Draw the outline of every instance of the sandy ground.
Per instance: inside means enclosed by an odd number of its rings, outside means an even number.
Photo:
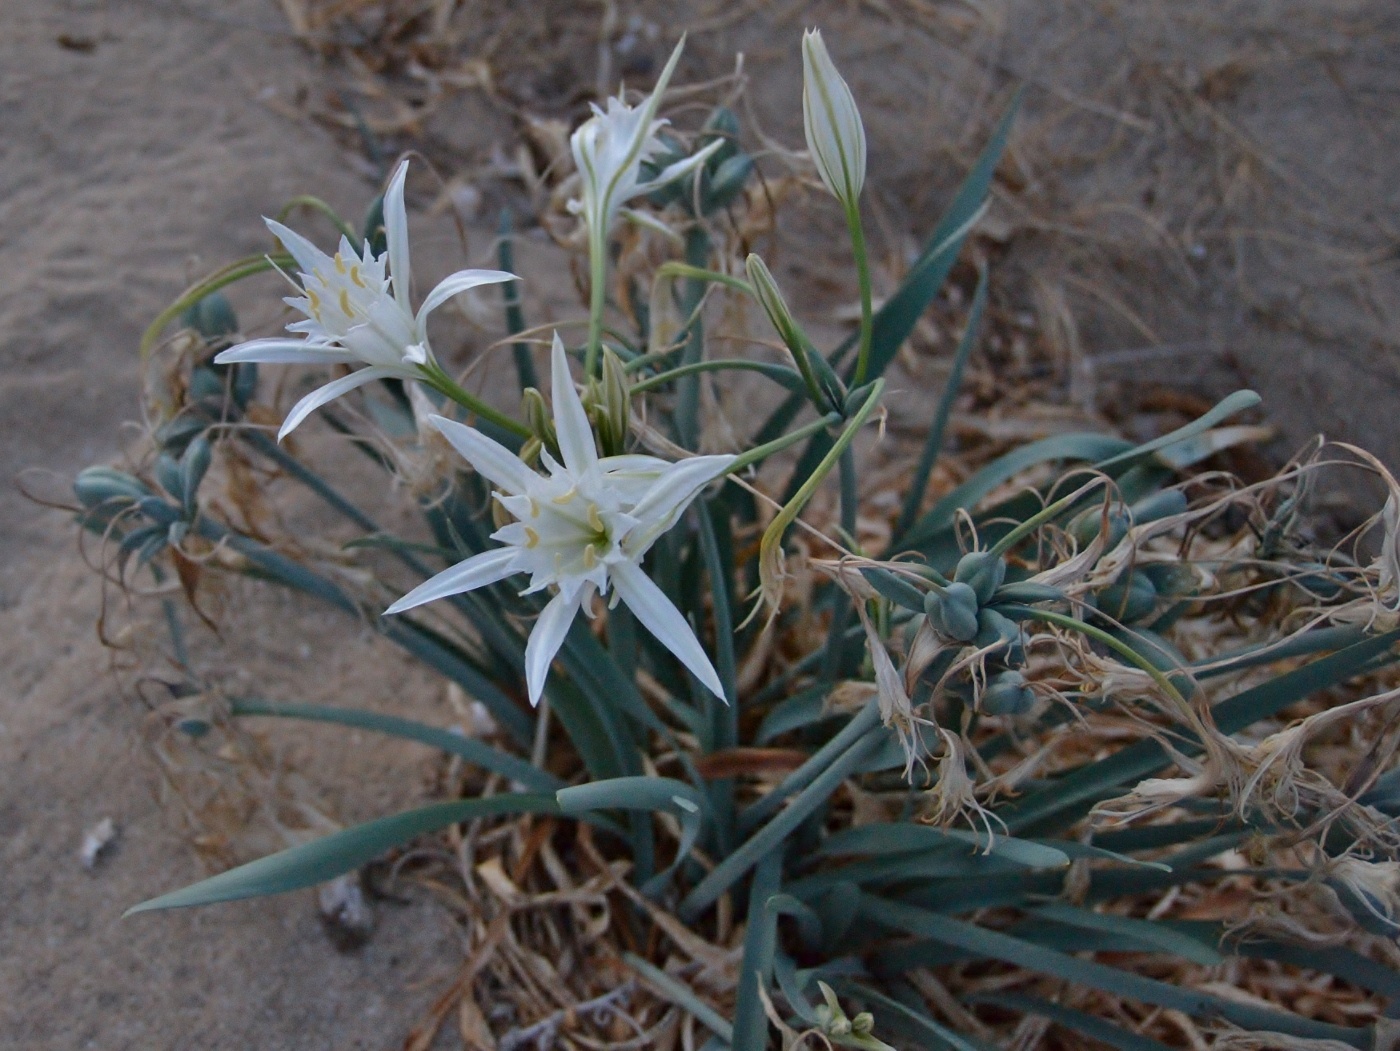
[[[945,191],[985,125],[987,107],[1014,75],[1029,80],[1028,123],[1013,147],[1012,180],[998,198],[1003,226],[1019,231],[1007,288],[1048,320],[1067,362],[1097,378],[1084,397],[1111,397],[1122,376],[1260,387],[1291,442],[1321,427],[1400,461],[1395,246],[1400,193],[1390,162],[1400,149],[1400,71],[1393,62],[1398,22],[1387,3],[1212,4],[1208,14],[1124,14],[1114,5],[948,5],[922,36],[874,19],[849,55],[871,127],[872,158],[899,141],[903,152],[871,177],[878,208],[933,218],[938,194],[908,190],[928,170]],[[0,866],[0,1048],[376,1048],[396,1046],[451,975],[458,955],[451,927],[426,903],[382,910],[377,934],[361,952],[339,954],[324,937],[308,895],[120,922],[123,907],[203,873],[171,809],[156,802],[154,769],[139,743],[140,710],[119,692],[93,628],[99,585],[77,556],[69,522],[4,490],[0,502]],[[0,306],[0,473],[52,493],[79,467],[115,457],[138,400],[134,352],[142,327],[193,275],[266,244],[257,216],[309,190],[356,216],[374,191],[364,164],[317,124],[287,116],[284,103],[328,74],[290,38],[273,0],[183,5],[155,0],[0,2],[0,241],[7,263]],[[364,696],[390,691],[426,718],[450,719],[436,688],[401,661],[303,605],[247,591],[225,596],[274,673],[262,683],[282,696],[334,701],[336,681],[356,676]],[[343,818],[367,817],[423,798],[424,754],[377,749],[366,768],[325,733],[303,735],[294,746],[302,768],[325,771],[326,806]],[[778,50],[767,34],[799,29],[806,11],[787,6],[695,39],[696,62],[723,69],[736,43],[749,51],[764,125],[796,142],[777,107],[796,90],[795,47]],[[468,169],[486,150],[459,122],[481,108],[464,100],[425,129]],[[91,874],[76,861],[84,829],[107,816],[122,829],[116,850]],[[420,256],[427,274],[452,264],[452,238],[438,235]],[[823,23],[856,33],[848,4],[823,8]],[[331,639],[338,639],[333,676],[315,673]],[[295,621],[297,642],[257,628]],[[237,661],[205,639],[212,661]],[[911,110],[928,118],[910,135]]]

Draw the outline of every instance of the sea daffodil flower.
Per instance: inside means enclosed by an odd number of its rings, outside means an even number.
[[[422,380],[440,371],[429,345],[426,325],[428,314],[458,294],[478,286],[517,279],[504,271],[469,269],[452,274],[431,290],[415,314],[409,303],[411,272],[404,190],[408,163],[398,165],[385,192],[383,209],[387,251],[377,256],[368,241],[359,253],[344,236],[334,257],[326,254],[301,235],[273,219],[264,220],[300,268],[302,295],[283,300],[306,316],[286,328],[304,338],[276,337],[252,340],[221,352],[214,360],[220,364],[243,362],[318,364],[362,364],[366,366],[314,390],[293,407],[279,430],[279,441],[317,408],[339,396],[376,379]]]
[[[640,165],[666,149],[656,134],[668,121],[655,119],[655,114],[684,47],[683,38],[673,51],[651,94],[637,107],[628,107],[619,96],[609,98],[605,109],[593,104],[593,115],[570,135],[571,152],[582,181],[581,198],[571,203],[573,209],[582,213],[592,238],[604,238],[624,203],[668,184],[698,167],[722,143],[719,139],[693,155],[667,166],[650,180],[640,181]]]
[[[524,657],[529,701],[537,705],[552,662],[580,608],[592,616],[592,599],[612,591],[612,603],[619,601],[711,691],[723,698],[722,686],[713,665],[683,615],[641,568],[642,557],[708,483],[720,476],[736,459],[727,455],[699,456],[676,462],[639,454],[599,457],[586,412],[571,377],[563,345],[556,334],[552,349],[553,418],[562,465],[546,452],[540,454],[547,473],[539,473],[504,447],[474,428],[435,415],[428,418],[456,450],[497,489],[494,497],[516,520],[491,534],[502,546],[475,555],[433,577],[390,606],[386,613],[397,613],[440,598],[479,588],[520,573],[530,576],[525,595],[553,587],[557,591],[543,609],[529,637]]]
[[[853,208],[862,190],[866,172],[867,145],[864,127],[851,91],[831,60],[819,30],[808,30],[803,35],[802,48],[804,76],[803,97],[804,130],[808,147],[820,177],[827,188],[847,209]]]

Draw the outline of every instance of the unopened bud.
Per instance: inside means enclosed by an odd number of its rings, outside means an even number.
[[[866,142],[865,131],[851,91],[837,70],[826,49],[819,30],[809,30],[803,35],[802,47],[804,74],[803,103],[804,126],[808,148],[821,179],[829,191],[848,208],[854,208],[863,187],[866,169]]]

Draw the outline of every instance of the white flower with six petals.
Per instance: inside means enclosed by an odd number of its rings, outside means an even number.
[[[556,334],[552,354],[553,413],[562,465],[546,452],[541,454],[547,473],[540,474],[500,444],[471,427],[435,415],[428,418],[461,455],[499,490],[494,496],[516,520],[491,535],[503,546],[474,555],[430,579],[390,606],[386,613],[397,613],[440,598],[486,586],[519,573],[531,576],[525,595],[553,586],[558,591],[543,609],[529,637],[524,661],[530,702],[537,705],[551,664],[580,608],[591,615],[592,599],[612,589],[612,603],[620,600],[709,690],[724,698],[716,670],[683,615],[641,568],[642,557],[707,485],[728,470],[735,456],[699,456],[676,462],[639,454],[599,457],[585,411],[571,377],[563,345]]]
[[[637,107],[628,107],[620,97],[609,97],[605,110],[593,103],[593,115],[571,134],[570,146],[582,183],[581,199],[570,203],[574,210],[581,211],[592,237],[602,240],[625,202],[649,193],[681,177],[698,167],[723,143],[717,140],[693,155],[667,166],[651,180],[639,181],[641,165],[666,149],[656,134],[668,121],[654,119],[657,109],[684,47],[684,38],[677,45],[662,72],[652,93]]]
[[[404,190],[408,163],[404,160],[395,171],[383,198],[387,252],[375,256],[368,241],[358,254],[344,236],[334,257],[326,254],[301,235],[270,218],[264,221],[300,267],[302,295],[284,299],[306,317],[286,327],[304,338],[277,337],[252,340],[221,352],[214,360],[221,365],[242,362],[314,364],[361,364],[368,366],[311,391],[292,408],[279,431],[279,441],[316,409],[340,395],[379,378],[421,380],[437,365],[429,345],[426,324],[429,313],[458,294],[481,285],[517,279],[504,271],[470,269],[451,274],[431,291],[415,314],[409,304],[411,274]]]

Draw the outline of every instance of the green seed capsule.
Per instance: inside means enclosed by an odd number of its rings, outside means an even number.
[[[992,648],[992,652],[999,654],[1002,661],[1010,666],[1018,666],[1024,664],[1025,658],[1021,630],[1017,624],[994,609],[984,608],[978,614],[978,631],[973,641],[979,649]]]
[[[1121,581],[1100,590],[1095,597],[1097,607],[1104,613],[1123,623],[1133,623],[1150,616],[1155,608],[1158,597],[1157,589],[1146,573],[1133,572],[1126,582]]]
[[[955,582],[940,592],[930,592],[925,597],[925,611],[933,627],[941,634],[955,641],[962,642],[972,641],[978,630],[978,605],[975,593],[969,585]]]
[[[199,435],[191,441],[180,462],[181,494],[186,516],[192,518],[197,508],[196,498],[199,487],[210,465],[212,457],[212,447],[205,435]]]
[[[954,576],[955,581],[968,584],[973,590],[980,606],[990,602],[997,589],[1003,583],[1006,573],[1006,564],[1003,559],[988,552],[973,551],[962,556],[956,568]]]
[[[163,451],[158,455],[154,467],[155,476],[162,489],[173,498],[182,499],[183,488],[179,461],[168,452]]]
[[[1035,702],[1035,695],[1022,674],[1012,668],[990,675],[980,698],[980,708],[985,714],[997,716],[1004,715],[1024,715],[1031,710]]]
[[[84,507],[93,508],[110,501],[135,501],[152,494],[151,490],[132,475],[106,466],[88,467],[80,472],[74,482],[74,492]]]
[[[1130,510],[1134,524],[1142,524],[1185,513],[1188,508],[1188,501],[1184,492],[1177,489],[1169,489],[1151,495],[1133,504]]]

